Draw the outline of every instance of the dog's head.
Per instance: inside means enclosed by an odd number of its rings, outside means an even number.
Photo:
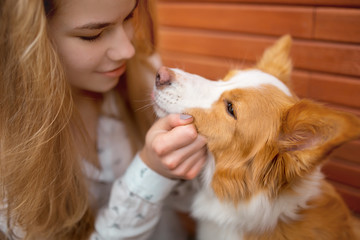
[[[159,70],[154,91],[154,106],[158,116],[164,116],[169,113],[184,113],[192,115],[195,120],[195,124],[199,132],[207,137],[209,150],[214,155],[215,165],[211,185],[216,195],[221,199],[227,199],[237,202],[261,191],[266,191],[271,197],[275,197],[282,191],[287,189],[302,177],[311,173],[334,148],[345,142],[360,136],[360,121],[354,116],[329,109],[311,101],[298,99],[289,87],[289,83],[292,65],[289,56],[291,41],[290,36],[285,36],[267,50],[253,69],[230,71],[224,79],[217,81],[211,81],[197,75],[187,73],[178,69],[170,69],[163,67]]]

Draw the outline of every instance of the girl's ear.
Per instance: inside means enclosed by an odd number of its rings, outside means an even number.
[[[329,155],[332,150],[344,143],[360,136],[360,119],[350,114],[336,111],[315,103],[308,100],[301,100],[289,109],[284,116],[282,122],[282,127],[278,142],[279,152],[279,156],[278,160],[282,159],[286,164],[288,169],[293,172],[289,174],[301,175],[310,171],[321,163],[321,161]]]
[[[292,63],[289,56],[290,54],[290,49],[292,44],[292,40],[289,35],[285,35],[278,40],[274,45],[270,47],[266,50],[258,63],[257,62],[256,68],[262,71],[270,74],[274,76],[280,80],[288,86],[289,85],[291,70],[292,72]]]

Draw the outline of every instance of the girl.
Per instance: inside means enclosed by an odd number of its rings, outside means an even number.
[[[1,17],[0,22],[0,180],[0,230],[9,239],[149,239],[156,226],[161,228],[156,234],[166,234],[169,225],[175,222],[167,216],[174,216],[165,200],[169,196],[178,207],[180,202],[168,194],[180,183],[179,179],[192,179],[199,173],[206,158],[205,138],[198,135],[193,125],[191,116],[174,114],[158,120],[150,127],[153,118],[144,109],[147,94],[160,64],[155,52],[156,35],[150,1],[142,0],[0,0]],[[154,239],[173,239],[177,236],[153,235]]]

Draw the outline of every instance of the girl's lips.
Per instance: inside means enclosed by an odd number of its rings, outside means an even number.
[[[111,71],[105,72],[103,72],[101,73],[108,77],[114,78],[115,77],[119,77],[125,72],[126,68],[126,64],[124,64],[119,67]]]

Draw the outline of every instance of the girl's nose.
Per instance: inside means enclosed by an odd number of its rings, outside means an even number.
[[[132,34],[127,32],[122,26],[121,28],[117,29],[115,33],[113,34],[115,35],[111,41],[111,44],[107,51],[107,55],[111,60],[116,61],[122,60],[125,59],[129,59],[134,56],[135,52],[135,49],[131,41],[131,38]]]

